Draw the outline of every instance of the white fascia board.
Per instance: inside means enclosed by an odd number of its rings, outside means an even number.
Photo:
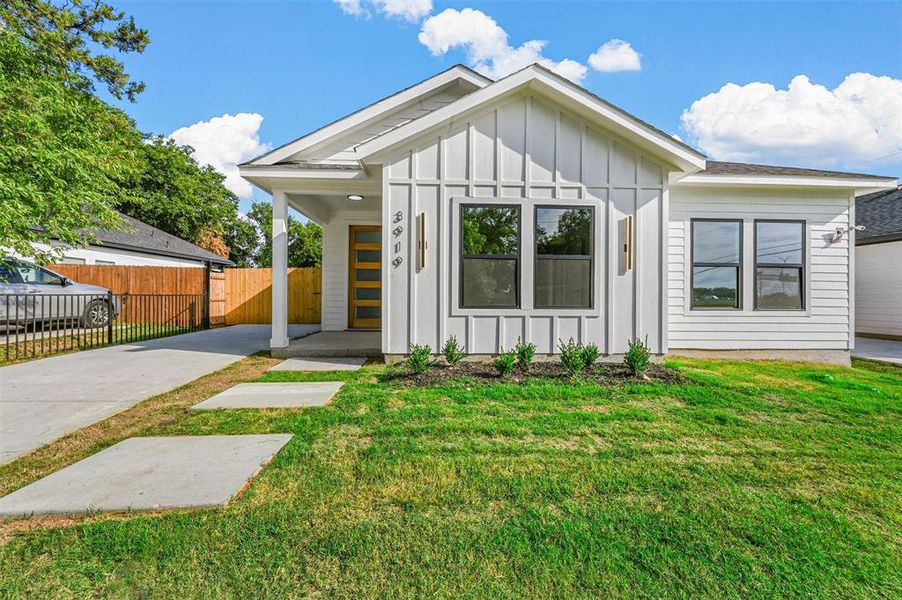
[[[301,179],[312,179],[353,180],[368,180],[367,174],[362,170],[353,169],[326,169],[322,168],[312,169],[304,169],[287,166],[283,168],[268,166],[257,167],[253,165],[239,167],[239,174],[245,178],[255,177]]]
[[[706,158],[663,133],[656,130],[571,83],[536,66],[530,66],[454,102],[374,139],[359,145],[355,148],[358,160],[363,161],[391,149],[395,146],[502,96],[526,87],[534,88],[537,92],[568,100],[566,104],[580,108],[580,112],[604,126],[628,139],[641,140],[656,150],[655,154],[666,154],[668,161],[686,170],[694,171],[705,168]]]
[[[258,157],[249,161],[246,165],[273,165],[297,153],[374,119],[385,113],[395,109],[432,91],[462,79],[480,88],[490,85],[491,81],[459,65],[457,65],[413,86],[375,103]]]
[[[712,175],[701,172],[683,178],[671,184],[675,186],[702,186],[747,187],[776,186],[812,188],[840,188],[856,190],[856,193],[861,193],[895,188],[897,184],[896,180],[891,178],[881,179],[844,177],[812,176],[788,176]]]

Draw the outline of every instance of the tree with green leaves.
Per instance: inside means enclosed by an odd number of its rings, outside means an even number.
[[[288,267],[308,267],[321,266],[322,260],[322,229],[316,224],[312,222],[302,222],[289,216],[288,221]],[[270,203],[262,202],[255,202],[249,211],[247,216],[256,226],[259,232],[260,243],[255,254],[255,266],[262,267],[272,267],[272,207]]]
[[[144,85],[130,80],[119,60],[108,52],[141,52],[148,42],[147,32],[137,27],[132,20],[100,1],[86,5],[79,0],[63,4],[37,0],[6,0],[0,4],[0,200],[0,248],[27,255],[34,254],[34,244],[60,241],[71,246],[94,242],[90,229],[119,227],[120,221],[114,205],[130,201],[132,190],[122,184],[136,177],[141,165],[141,138],[132,121],[122,111],[112,108],[92,94],[95,82],[103,83],[113,96],[133,99]]]

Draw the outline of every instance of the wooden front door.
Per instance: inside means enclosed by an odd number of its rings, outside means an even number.
[[[380,226],[350,226],[349,268],[349,328],[381,329],[382,289],[382,234]]]

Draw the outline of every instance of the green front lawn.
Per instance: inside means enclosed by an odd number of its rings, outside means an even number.
[[[298,411],[221,411],[178,415],[148,426],[144,434],[293,432],[295,437],[240,498],[225,509],[97,518],[36,526],[13,523],[0,530],[0,595],[55,597],[95,595],[168,597],[421,596],[457,597],[688,596],[729,597],[899,597],[902,593],[902,370],[860,362],[852,369],[802,364],[685,360],[672,362],[690,382],[682,386],[643,382],[613,387],[543,382],[481,385],[460,381],[425,389],[404,388],[377,380],[381,366],[338,375],[348,382],[330,407]],[[334,379],[336,375],[265,374],[265,381]],[[0,471],[0,478],[22,478],[25,463]]]

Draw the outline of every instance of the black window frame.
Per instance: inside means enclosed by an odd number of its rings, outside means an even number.
[[[533,308],[543,310],[569,309],[574,310],[585,310],[594,308],[595,295],[594,291],[595,285],[595,207],[591,205],[563,205],[543,204],[534,206],[533,249]],[[590,213],[590,246],[588,258],[589,262],[589,306],[574,305],[570,306],[545,306],[539,307],[536,303],[538,281],[535,275],[538,271],[538,263],[539,259],[537,230],[538,226],[538,213],[539,209],[556,209],[565,210],[569,209],[582,210],[588,209]],[[557,260],[587,260],[583,255],[540,255]]]
[[[743,304],[743,288],[744,220],[740,219],[716,218],[692,218],[690,222],[690,287],[689,294],[690,310],[697,311],[741,311]],[[699,222],[734,223],[739,225],[738,258],[737,263],[707,262],[695,262],[695,224]],[[736,305],[732,307],[695,307],[694,281],[696,267],[725,268],[736,268],[737,293]]]
[[[522,280],[522,225],[523,205],[515,203],[481,203],[462,202],[459,204],[458,219],[458,305],[460,309],[482,309],[503,310],[520,309],[522,302],[521,284]],[[464,211],[469,208],[513,208],[517,210],[517,255],[464,254]],[[478,259],[515,260],[515,295],[516,301],[514,305],[465,305],[464,300],[464,278],[465,258]]]
[[[753,271],[753,305],[755,311],[770,312],[776,312],[785,311],[799,313],[807,310],[806,305],[807,300],[805,292],[806,285],[807,255],[807,221],[798,219],[755,219],[753,223],[753,250],[754,254]],[[801,263],[758,263],[758,223],[783,223],[796,224],[801,227]],[[799,279],[801,308],[759,308],[758,303],[758,268],[797,268],[799,272]]]

